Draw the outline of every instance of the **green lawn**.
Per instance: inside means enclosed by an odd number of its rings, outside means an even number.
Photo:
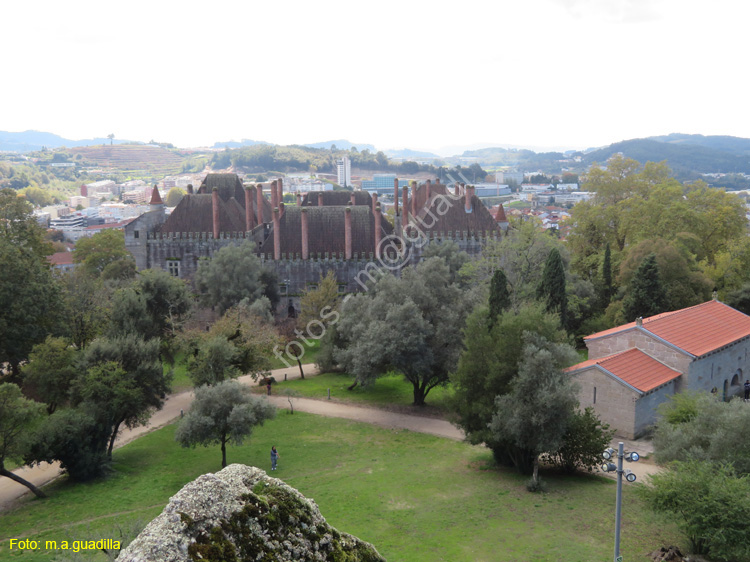
[[[599,477],[562,478],[548,475],[549,493],[542,495],[526,493],[523,476],[493,467],[487,449],[436,437],[399,430],[388,430],[345,420],[281,412],[276,419],[257,429],[250,444],[229,448],[227,460],[269,468],[269,447],[276,444],[281,455],[278,472],[272,473],[317,502],[324,516],[335,527],[372,542],[390,562],[477,561],[612,561],[615,496],[615,482]],[[151,433],[115,452],[114,472],[107,478],[93,483],[76,485],[63,481],[47,486],[48,500],[31,499],[0,517],[0,560],[50,561],[54,553],[42,551],[9,552],[9,537],[43,540],[87,540],[111,537],[115,525],[126,526],[139,519],[148,521],[161,511],[170,496],[200,474],[220,469],[219,448],[182,449],[173,441],[174,425]],[[624,489],[622,551],[626,560],[638,560],[657,547],[680,543],[673,525],[648,513],[633,492],[633,484]],[[84,560],[104,560],[103,556],[85,556]]]
[[[366,388],[358,386],[351,390],[346,390],[353,383],[353,378],[347,374],[337,373],[324,373],[301,380],[297,379],[286,381],[280,380],[272,391],[277,394],[282,392],[284,388],[290,388],[298,391],[300,396],[309,398],[322,399],[327,399],[329,388],[331,393],[331,399],[336,401],[356,403],[366,405],[386,407],[396,406],[400,410],[410,410],[415,414],[434,414],[448,410],[447,404],[451,394],[451,387],[437,387],[431,390],[426,399],[426,408],[412,406],[413,400],[413,386],[400,375],[389,375],[377,379],[375,383]],[[262,388],[255,391],[261,392]]]

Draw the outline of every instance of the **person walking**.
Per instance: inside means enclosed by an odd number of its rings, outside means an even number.
[[[271,453],[271,462],[272,466],[271,470],[276,470],[277,466],[277,462],[280,456],[275,446],[272,446]]]
[[[744,399],[747,403],[750,399],[750,380],[746,380],[744,384]]]
[[[272,384],[270,380],[270,378],[267,383],[267,395],[271,395]]]

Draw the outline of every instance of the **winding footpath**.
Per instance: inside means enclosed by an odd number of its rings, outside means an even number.
[[[293,404],[296,411],[331,417],[343,418],[388,428],[401,429],[428,434],[455,440],[464,440],[464,432],[445,420],[397,413],[385,410],[357,406],[324,400],[318,400],[303,398],[293,398]],[[153,414],[147,425],[121,431],[115,443],[116,449],[149,432],[160,428],[168,424],[188,410],[193,399],[193,391],[189,390],[181,393],[169,396],[165,401],[163,408]],[[61,475],[61,471],[58,463],[45,463],[32,467],[25,466],[12,471],[38,487],[45,485]],[[18,498],[30,492],[27,488],[7,478],[0,477],[0,512],[11,507]],[[291,379],[300,378],[299,368],[294,367],[272,370],[272,375],[278,379]],[[636,465],[630,466],[640,477],[658,472],[660,468],[654,464],[641,462]],[[652,453],[651,443],[640,442],[625,442],[626,450],[636,450],[643,455]],[[287,397],[271,395],[268,399],[279,408],[289,409],[289,403]],[[319,373],[313,364],[306,364],[305,369],[305,376],[313,376]],[[249,375],[238,378],[241,383],[249,385],[257,384]],[[616,441],[612,446],[617,449]]]

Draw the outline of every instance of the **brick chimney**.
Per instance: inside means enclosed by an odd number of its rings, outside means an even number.
[[[278,196],[278,200],[280,203],[283,202],[283,179],[280,177],[277,181]]]
[[[373,193],[372,196],[372,208],[374,214],[375,212],[375,211],[378,206],[378,197],[377,193]]]
[[[382,220],[381,210],[380,205],[376,205],[374,213],[374,227],[375,257],[380,260],[380,253]]]
[[[352,227],[351,208],[346,206],[345,213],[345,259],[350,260],[352,257]]]
[[[454,185],[454,194],[456,197],[460,196],[460,185],[457,181]]]
[[[215,186],[212,191],[212,201],[213,223],[213,239],[219,239],[220,227],[219,200],[219,195],[218,190]]]
[[[402,227],[402,231],[406,232],[405,231],[407,225],[409,220],[408,202],[409,192],[409,188],[405,186],[403,189],[403,208]]]
[[[257,213],[257,224],[260,225],[264,223],[263,216],[263,189],[262,184],[256,184],[256,191]]]
[[[399,216],[399,183],[398,178],[394,178],[394,198],[395,212],[395,216]]]
[[[426,192],[426,196],[425,203],[429,202],[430,199],[432,194],[432,187],[431,180],[427,179],[425,186]]]
[[[279,201],[277,187],[277,181],[273,180],[271,184],[271,205],[274,210],[279,206]]]
[[[467,187],[467,188],[464,189],[465,209],[466,213],[471,213],[472,211],[472,206],[471,189]]]
[[[643,318],[641,317],[637,317],[635,321],[636,326],[641,327],[642,327],[643,323]]]
[[[352,192],[350,196],[350,204],[351,206],[355,206],[356,204],[356,198],[354,192]]]
[[[245,186],[245,223],[246,231],[250,232],[253,228],[254,215],[252,186]]]
[[[322,206],[321,207],[324,205],[323,196],[323,192],[319,192],[318,195],[318,206]]]
[[[281,258],[281,242],[280,223],[280,219],[279,208],[275,207],[273,210],[273,228],[274,250],[274,260],[279,261]]]
[[[194,193],[194,189],[192,184],[188,184],[187,189],[187,194],[191,195]]]
[[[413,217],[416,217],[418,213],[417,198],[417,183],[414,179],[412,182],[411,203],[411,213]]]
[[[301,256],[303,260],[309,260],[309,238],[308,215],[308,209],[304,206],[301,210]]]
[[[282,200],[279,204],[280,213],[280,217],[284,215],[285,211],[285,205],[283,201]]]
[[[296,195],[296,203],[298,207],[301,207],[302,205],[302,196],[300,192],[297,192]]]

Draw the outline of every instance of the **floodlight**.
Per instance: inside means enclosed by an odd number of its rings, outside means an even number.
[[[602,456],[605,460],[609,460],[615,456],[616,451],[612,448],[611,447],[606,449],[605,450],[602,454]]]
[[[635,462],[639,461],[640,457],[638,453],[636,452],[630,452],[625,455],[625,460],[629,461],[630,462]]]
[[[617,469],[616,465],[613,463],[605,463],[601,465],[601,470],[604,472],[609,472],[616,471]]]
[[[636,474],[632,473],[630,470],[626,470],[625,473],[625,477],[627,481],[632,483],[636,481]]]

